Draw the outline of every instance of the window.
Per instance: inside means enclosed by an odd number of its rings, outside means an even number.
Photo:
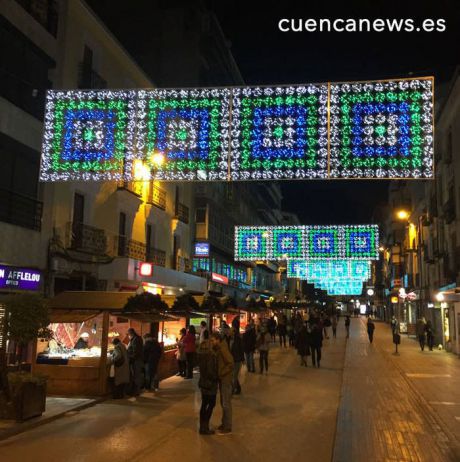
[[[201,224],[206,223],[206,208],[197,208],[196,211],[196,223],[197,223]]]

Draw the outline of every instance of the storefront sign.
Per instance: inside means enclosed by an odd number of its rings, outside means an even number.
[[[38,290],[41,279],[41,271],[16,267],[0,266],[0,289],[8,288],[6,289],[25,290]]]
[[[195,256],[209,256],[209,254],[210,246],[208,242],[198,242],[196,243],[195,244]]]
[[[153,264],[151,263],[145,262],[141,262],[139,268],[139,272],[140,276],[148,277],[152,276],[153,272]]]
[[[217,282],[228,285],[229,280],[228,279],[227,277],[216,273],[212,273],[212,281]]]

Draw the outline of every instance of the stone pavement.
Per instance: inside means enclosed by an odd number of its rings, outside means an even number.
[[[455,356],[442,352],[417,351],[418,343],[403,336],[399,357],[394,355],[390,328],[382,323],[376,323],[374,343],[369,345],[364,319],[352,318],[351,335],[347,346],[333,462],[388,461],[417,461],[426,462],[460,461],[460,452],[458,446],[458,422],[453,417],[460,409],[460,362]]]
[[[233,399],[234,418],[232,435],[203,437],[197,434],[197,417],[200,401],[196,388],[196,379],[188,381],[175,377],[162,382],[162,389],[156,394],[144,394],[141,398],[119,401],[108,401],[71,416],[65,417],[28,432],[0,442],[0,460],[11,462],[64,462],[173,461],[224,461],[253,462],[309,460],[316,462],[330,462],[332,455],[345,349],[344,327],[342,323],[338,339],[325,341],[321,369],[300,367],[298,358],[293,349],[274,348],[270,353],[269,375],[243,373],[242,379],[243,394]],[[220,424],[221,411],[218,404],[211,422],[214,427]]]

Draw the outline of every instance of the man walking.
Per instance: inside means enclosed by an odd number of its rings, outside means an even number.
[[[350,315],[347,315],[345,321],[346,334],[346,338],[349,338],[350,328],[350,324],[351,320],[350,319]]]
[[[421,351],[424,351],[426,339],[426,325],[425,320],[426,319],[422,318],[418,320],[416,324],[416,334],[420,345]]]
[[[218,428],[218,434],[223,435],[232,433],[232,403],[231,405],[232,393],[233,358],[228,347],[228,343],[223,339],[219,333],[214,332],[211,337],[211,342],[214,350],[217,356],[218,373],[220,397],[220,401],[223,413],[222,418],[222,423]]]
[[[369,316],[367,323],[367,331],[370,343],[372,344],[373,342],[373,338],[375,327],[375,325],[370,317]]]
[[[246,365],[248,372],[254,373],[255,371],[254,355],[256,346],[256,335],[255,328],[251,324],[247,324],[242,339]]]
[[[313,366],[320,368],[322,342],[323,340],[322,328],[319,322],[313,322],[311,326],[311,330],[309,340]]]

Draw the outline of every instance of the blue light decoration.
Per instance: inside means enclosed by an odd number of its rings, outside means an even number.
[[[291,179],[326,178],[327,172],[327,84],[312,85],[242,88],[235,88],[232,93],[233,97],[232,104],[231,176],[232,180],[267,179]]]
[[[271,244],[272,240],[272,235],[270,227],[236,227],[235,236],[235,261],[249,261],[266,260],[268,255],[272,254],[272,248]]]
[[[335,178],[433,178],[433,93],[434,83],[432,78],[409,79],[371,82],[341,83],[331,84],[330,101],[330,140],[331,150],[330,177]]]
[[[433,108],[434,80],[430,77],[377,81],[310,84],[261,87],[129,90],[48,91],[46,100],[40,181],[107,180],[144,181],[157,179],[167,181],[224,181],[285,179],[290,180],[337,178],[347,179],[386,178],[433,178]],[[336,258],[335,251],[322,250],[332,258]]]
[[[314,284],[318,289],[325,290],[330,296],[351,295],[361,295],[363,288],[363,283],[360,281],[324,281],[319,284]]]

